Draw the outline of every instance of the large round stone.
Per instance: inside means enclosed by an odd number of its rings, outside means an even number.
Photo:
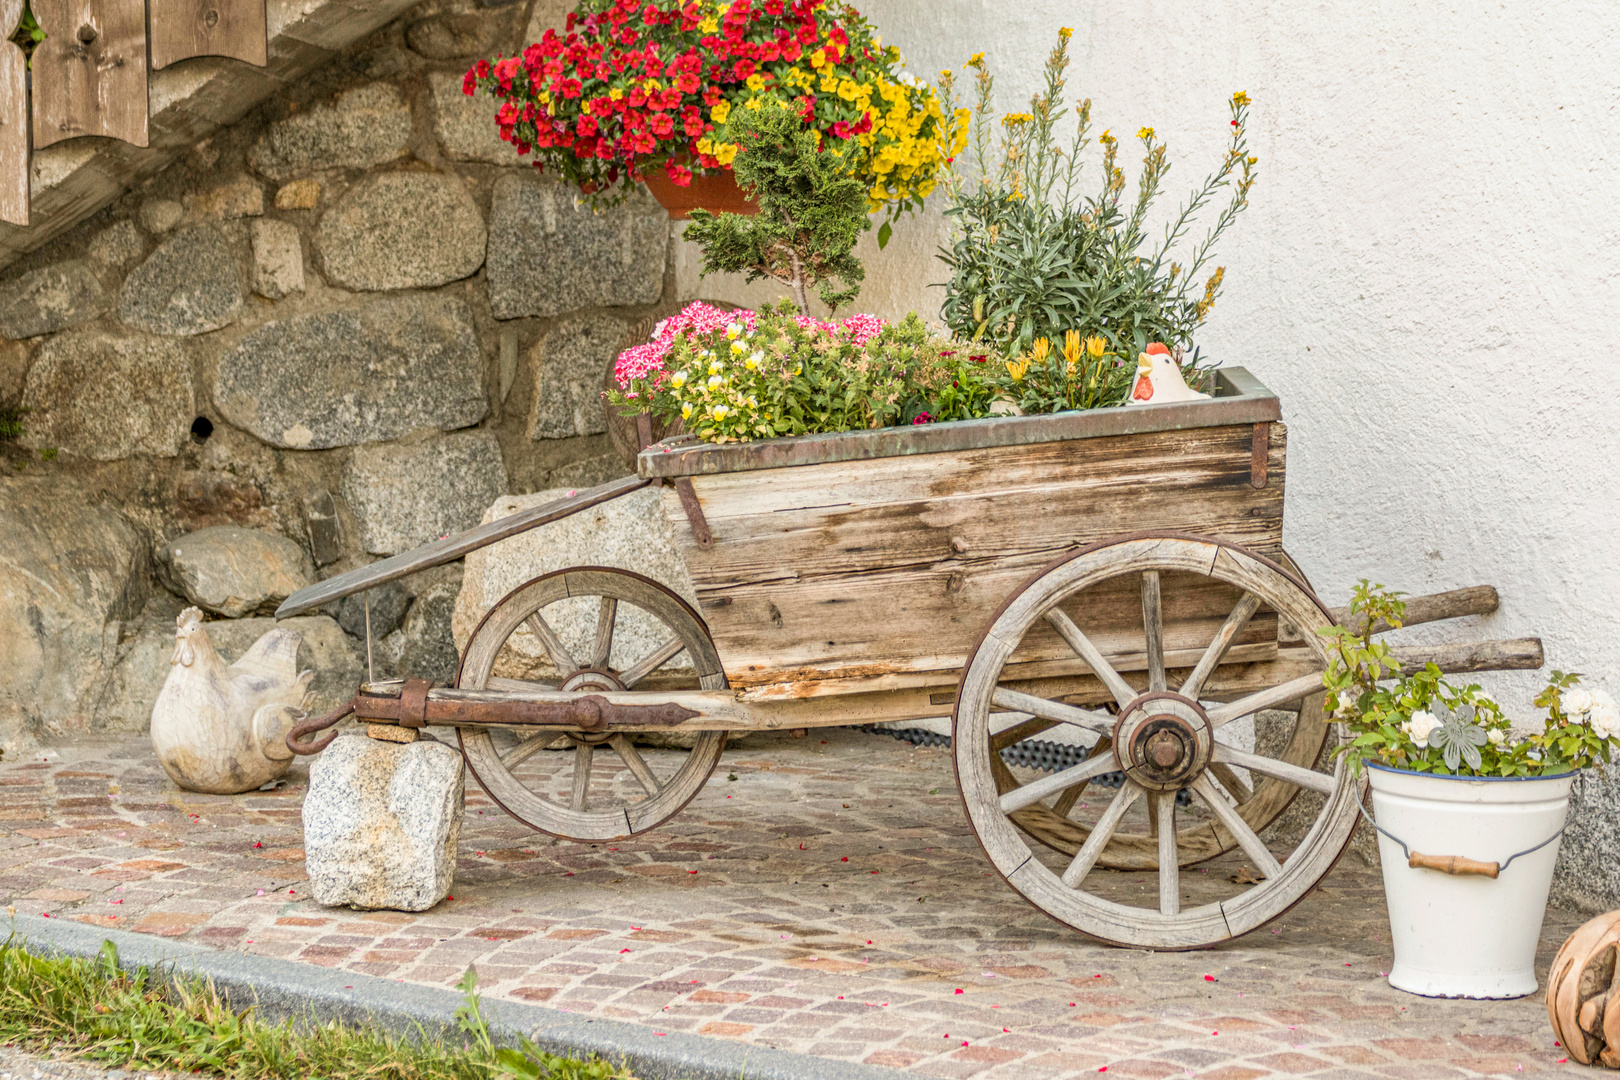
[[[111,306],[111,300],[85,261],[72,260],[28,272],[0,288],[0,338],[24,339],[58,331],[98,317]]]
[[[251,332],[220,360],[212,395],[224,418],[274,446],[290,449],[320,449],[393,439],[422,428],[454,429],[475,425],[488,411],[482,380],[483,361],[468,307],[461,299],[423,295],[376,299],[360,308],[304,314],[268,323]]]
[[[124,323],[153,333],[173,335],[195,335],[215,330],[232,323],[240,311],[246,296],[239,259],[226,237],[214,226],[199,226],[181,231],[163,243],[126,280],[119,297],[118,316]]]
[[[330,281],[351,289],[372,291],[437,286],[473,275],[484,262],[487,232],[476,204],[458,178],[415,172],[395,172],[375,175],[350,190],[322,219],[315,236]]]
[[[642,190],[621,205],[597,214],[564,185],[539,175],[508,173],[496,181],[493,189],[487,278],[494,318],[552,317],[583,308],[650,304],[660,299],[670,224],[666,212]]]
[[[308,557],[299,545],[281,535],[262,530],[218,525],[187,534],[165,545],[159,556],[159,568],[166,585],[203,609],[232,619],[255,613],[269,614],[283,599],[312,582],[313,570]]]
[[[354,512],[364,550],[377,555],[393,555],[477,525],[484,508],[507,491],[507,478],[498,439],[492,431],[478,430],[385,445],[357,447],[343,471],[340,491]]]
[[[338,168],[364,169],[401,157],[407,152],[412,127],[411,110],[394,86],[384,83],[372,83],[342,93],[333,105],[318,107],[271,124],[262,138],[248,152],[248,162],[256,172],[280,182],[307,172]]]
[[[38,348],[24,388],[23,405],[29,410],[23,444],[36,449],[56,448],[65,456],[117,461],[139,453],[174,458],[185,444],[195,412],[190,362],[182,345],[170,340],[116,337],[102,333],[79,331],[51,338]]]

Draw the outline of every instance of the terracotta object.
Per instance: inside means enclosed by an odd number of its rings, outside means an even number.
[[[1617,946],[1620,942],[1620,910],[1602,915],[1587,922],[1569,937],[1554,958],[1549,971],[1546,996],[1548,1016],[1556,1037],[1577,1062],[1620,1068],[1620,1001],[1609,1007],[1617,996],[1616,969]]]
[[[285,742],[288,731],[307,716],[303,708],[313,671],[298,672],[296,662],[301,635],[288,629],[275,629],[264,635],[235,663],[227,666],[210,643],[198,608],[192,607],[179,614],[171,671],[155,703],[151,721],[151,737],[160,764],[175,783],[188,790],[213,794],[233,794],[256,789],[285,774],[293,757]]]
[[[642,179],[654,197],[666,210],[672,220],[688,220],[691,210],[701,208],[715,213],[728,212],[745,215],[758,214],[758,205],[744,194],[736,182],[731,171],[693,176],[689,185],[685,187],[676,186],[661,169],[653,169]]]
[[[1165,345],[1155,342],[1149,344],[1144,352],[1139,354],[1138,365],[1126,403],[1131,405],[1189,401],[1209,398],[1208,394],[1194,390],[1186,385],[1178,362]]]

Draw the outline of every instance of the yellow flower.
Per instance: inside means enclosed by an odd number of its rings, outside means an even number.
[[[1033,359],[1038,363],[1044,363],[1051,350],[1051,342],[1046,337],[1042,337],[1035,340],[1032,349]]]
[[[721,405],[717,405],[712,408],[711,413],[712,418],[717,421],[722,420],[729,414],[730,410],[727,406]]]
[[[981,51],[972,55],[965,65],[974,68],[982,68],[984,64],[984,53]]]
[[[1094,360],[1102,357],[1107,347],[1107,343],[1106,339],[1100,336],[1086,338],[1084,344],[1087,352]]]
[[[818,69],[826,65],[826,54],[824,49],[818,49],[811,55],[811,61],[812,67]]]
[[[714,154],[718,161],[723,165],[730,165],[734,159],[738,151],[738,144],[717,144]]]
[[[1060,40],[1067,41],[1072,37],[1073,32],[1072,28],[1066,27],[1061,27],[1059,31]]]
[[[748,77],[745,81],[745,85],[752,91],[758,91],[763,89],[765,84],[763,76],[756,72]]]
[[[757,110],[763,107],[763,99],[758,97],[748,99],[745,103],[745,108],[751,110]]]
[[[1248,105],[1251,101],[1245,91],[1239,91],[1233,94],[1232,100],[1234,104],[1241,106]]]
[[[1003,117],[1001,123],[1006,127],[1014,127],[1029,123],[1034,119],[1030,113],[1009,113]]]
[[[609,96],[611,100],[617,101],[623,98],[623,90],[617,87],[609,89]]]
[[[1139,129],[1137,137],[1143,140],[1151,140],[1155,134],[1155,129],[1152,127],[1143,127]]]
[[[837,95],[844,100],[849,101],[853,101],[859,93],[860,87],[853,80],[846,78],[838,82],[837,91]]]
[[[723,99],[711,107],[710,117],[717,124],[721,124],[725,123],[729,115],[731,108],[730,103]]]
[[[1010,377],[1015,381],[1022,381],[1030,364],[1029,358],[1023,357],[1016,361],[1006,361],[1005,364]]]
[[[700,31],[705,34],[713,34],[719,29],[719,21],[715,16],[710,16],[701,21],[699,25]]]
[[[1065,332],[1064,343],[1062,351],[1068,371],[1072,373],[1080,358],[1082,351],[1082,345],[1080,335],[1077,330],[1071,329]]]
[[[1118,142],[1111,134],[1111,129],[1106,129],[1099,138],[1099,143],[1106,145],[1110,145]]]
[[[675,389],[679,389],[684,386],[688,378],[687,373],[683,371],[674,374],[671,378],[671,386]]]
[[[691,403],[685,403],[682,405],[681,414],[683,420],[691,418],[693,407]]]

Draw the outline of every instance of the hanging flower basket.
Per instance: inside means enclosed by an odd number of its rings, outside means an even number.
[[[662,170],[653,169],[643,179],[652,196],[665,208],[672,220],[688,220],[692,209],[703,209],[715,213],[727,212],[745,215],[758,214],[758,204],[747,197],[736,182],[731,170],[693,175],[688,186],[677,186]]]

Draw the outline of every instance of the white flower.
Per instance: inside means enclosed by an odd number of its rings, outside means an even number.
[[[1419,749],[1427,749],[1429,735],[1435,729],[1441,726],[1441,721],[1433,714],[1425,710],[1418,710],[1413,713],[1407,728],[1414,743]]]
[[[1350,690],[1340,690],[1337,695],[1337,701],[1334,711],[1335,715],[1342,715],[1353,714],[1358,699]]]
[[[1615,701],[1607,692],[1600,690],[1596,690],[1591,692],[1594,707],[1604,707],[1613,708],[1617,707]]]
[[[1591,710],[1590,721],[1591,727],[1595,733],[1606,739],[1620,739],[1620,709],[1611,704],[1607,705],[1598,704]]]
[[[733,341],[743,333],[744,327],[739,323],[734,323],[727,325],[725,333],[726,338]]]
[[[1592,709],[1595,703],[1593,694],[1583,689],[1573,688],[1562,693],[1561,701],[1564,712],[1572,719],[1578,718]]]
[[[1487,738],[1491,745],[1499,747],[1505,743],[1507,738],[1507,733],[1500,729],[1492,729],[1487,732]]]

